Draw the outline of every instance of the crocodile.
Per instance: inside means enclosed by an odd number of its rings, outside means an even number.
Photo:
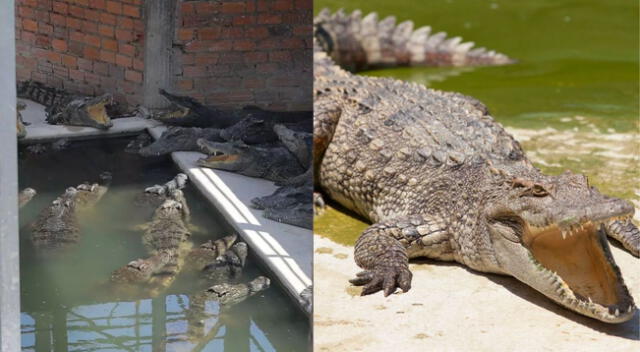
[[[30,202],[37,193],[33,188],[26,188],[19,192],[19,208],[23,208],[26,204]]]
[[[186,216],[185,219],[188,219],[190,215],[190,210],[182,192],[175,192],[182,190],[186,185],[188,181],[188,176],[183,173],[178,173],[175,177],[162,185],[156,185],[145,188],[143,192],[137,194],[134,200],[135,207],[144,208],[148,208],[153,211],[154,211],[166,200],[170,198],[181,202],[183,206],[183,211]]]
[[[195,99],[190,97],[171,94],[160,88],[159,93],[167,99],[171,104],[170,108],[155,114],[150,114],[151,118],[162,122],[167,125],[187,127],[208,127],[222,129],[229,127],[249,116],[261,119],[277,121],[281,123],[295,123],[306,119],[310,116],[309,112],[301,111],[286,112],[265,110],[255,106],[246,106],[241,109],[235,109],[225,110],[210,106],[206,106]]]
[[[286,127],[295,131],[312,133],[312,118],[305,118],[293,123],[280,123],[276,118],[262,118],[251,114],[233,125],[220,131],[220,136],[222,140],[229,141],[239,140],[249,145],[258,144],[263,144],[275,142],[279,140],[279,136],[275,129],[275,125],[281,125]],[[311,117],[310,112],[308,117]]]
[[[199,139],[197,142],[202,152],[211,156],[209,156],[198,160],[198,165],[202,166],[241,174],[246,176],[262,178],[273,181],[282,181],[301,174],[305,171],[299,163],[294,155],[286,148],[280,145],[247,145],[240,141],[220,143]]]
[[[111,94],[105,94],[97,97],[81,96],[77,96],[55,88],[47,87],[41,83],[29,80],[18,84],[17,92],[18,97],[32,100],[45,106],[46,118],[47,123],[55,125],[85,126],[105,130],[109,129],[113,124],[108,113],[108,107],[114,103]]]
[[[145,157],[166,155],[178,151],[199,151],[196,141],[201,138],[207,140],[222,142],[223,140],[220,136],[221,129],[213,128],[187,127],[171,126],[163,132],[159,139],[139,149],[138,154]]]
[[[115,270],[111,276],[111,282],[117,284],[120,293],[135,294],[138,288],[154,297],[170,285],[182,268],[184,257],[191,249],[192,244],[190,240],[191,233],[185,220],[185,209],[182,202],[168,197],[156,210],[150,222],[139,226],[144,231],[142,241],[149,257],[135,260],[122,267]],[[173,192],[182,193],[178,190]]]
[[[619,323],[631,319],[637,309],[610,250],[607,236],[616,239],[635,256],[639,256],[640,234],[630,219],[635,209],[630,202],[601,194],[583,175],[567,172],[560,175],[546,175],[531,164],[518,142],[495,121],[481,102],[461,94],[432,90],[420,85],[387,78],[377,78],[355,75],[339,66],[355,69],[392,65],[487,65],[512,63],[508,56],[483,49],[471,49],[472,43],[461,43],[459,38],[447,39],[445,34],[431,34],[428,28],[414,30],[411,21],[396,25],[393,17],[379,21],[374,13],[365,17],[358,11],[351,14],[322,12],[314,21],[314,150],[315,182],[327,196],[373,223],[361,234],[354,247],[356,264],[364,269],[350,283],[363,287],[362,296],[382,291],[386,297],[399,288],[406,292],[411,288],[412,274],[407,266],[410,258],[423,257],[457,262],[477,271],[513,276],[562,306],[580,314],[609,323]]]

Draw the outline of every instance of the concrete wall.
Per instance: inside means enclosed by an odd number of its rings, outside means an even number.
[[[147,1],[137,0],[16,0],[17,79],[21,80],[32,79],[54,87],[89,95],[111,92],[119,101],[156,107],[163,104],[157,95],[157,86],[182,94],[193,96],[207,104],[229,107],[252,105],[279,110],[312,110],[312,0],[222,0],[198,1],[176,0]],[[171,16],[161,11],[173,11]],[[165,25],[153,27],[153,23]]]

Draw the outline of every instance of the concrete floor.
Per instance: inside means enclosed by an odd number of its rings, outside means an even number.
[[[360,289],[350,285],[347,280],[354,277],[359,270],[353,259],[353,248],[341,245],[315,234],[314,275],[314,351],[625,351],[640,351],[639,336],[640,332],[638,311],[631,321],[616,325],[603,323],[568,311],[514,278],[478,273],[457,264],[424,260],[410,264],[413,275],[412,289],[406,293],[397,293],[385,298],[381,293],[360,297]],[[640,279],[639,260],[613,245],[612,251],[636,302],[640,302]]]

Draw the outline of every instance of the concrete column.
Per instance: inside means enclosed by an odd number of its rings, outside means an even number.
[[[175,30],[176,4],[177,0],[155,0],[153,1],[145,1],[145,5],[144,14],[146,23],[145,36],[145,49],[144,90],[144,105],[149,108],[162,108],[168,105],[165,99],[157,93],[160,88],[171,90],[173,87],[173,61],[172,48]]]
[[[5,0],[0,7],[0,64],[0,119],[0,269],[0,345],[2,351],[20,351],[21,347],[20,332],[20,297],[19,274],[19,247],[17,189],[17,148],[16,125],[16,78],[15,55],[15,7],[14,0]]]

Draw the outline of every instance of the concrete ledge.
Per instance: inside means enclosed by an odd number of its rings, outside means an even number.
[[[159,122],[138,117],[119,118],[113,120],[113,127],[105,131],[89,127],[50,125],[45,122],[44,106],[28,100],[19,100],[25,103],[28,107],[22,112],[23,120],[31,125],[26,126],[27,136],[23,139],[19,140],[20,143],[28,144],[45,142],[58,139],[80,139],[106,137],[114,137],[118,136],[136,134],[145,130],[162,124]]]
[[[298,304],[303,307],[299,299],[301,292],[312,283],[311,278],[313,254],[313,239],[311,230],[277,222],[261,217],[262,211],[249,208],[250,200],[255,197],[269,195],[275,191],[276,187],[272,182],[261,179],[248,177],[236,174],[197,166],[195,161],[205,155],[197,152],[174,152],[171,156],[178,166],[189,176],[190,180],[202,193],[224,216],[249,246],[252,251],[264,262]]]
[[[174,152],[171,157],[181,169],[189,176],[190,180],[202,193],[222,214],[254,252],[281,282],[287,292],[302,309],[308,314],[300,300],[300,293],[312,283],[313,239],[311,230],[277,222],[262,217],[262,211],[248,207],[252,198],[271,194],[278,188],[270,181],[197,166],[196,161],[206,155],[198,152]],[[166,128],[164,125],[148,129],[153,138],[158,139]]]

